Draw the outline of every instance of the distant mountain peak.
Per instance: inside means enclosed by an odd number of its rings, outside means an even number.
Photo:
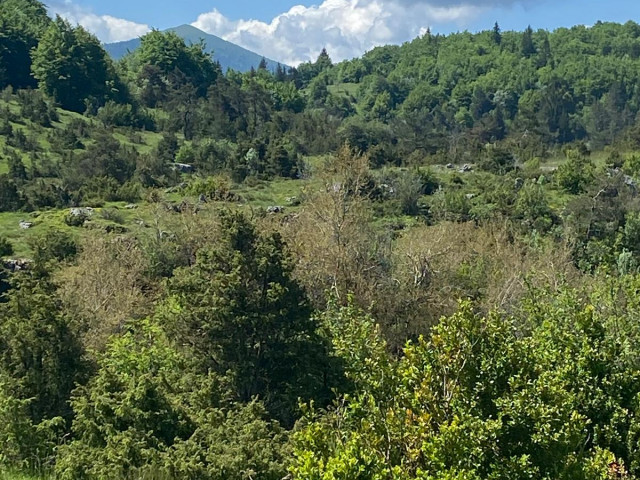
[[[204,40],[207,52],[213,52],[213,58],[220,63],[223,70],[231,69],[243,72],[249,71],[252,67],[257,69],[262,59],[265,58],[269,69],[274,71],[279,62],[275,61],[211,34],[205,32],[192,25],[186,24],[165,30],[174,32],[188,43],[197,43],[201,40]],[[140,45],[140,38],[136,38],[128,41],[106,44],[105,49],[114,59],[118,60],[128,53],[137,49]]]
[[[182,24],[182,25],[169,29],[177,33],[199,33],[205,35],[210,35],[205,32],[192,25],[188,24]]]

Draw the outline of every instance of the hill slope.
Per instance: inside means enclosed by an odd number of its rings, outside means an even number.
[[[190,25],[183,25],[178,27],[169,29],[177,34],[184,39],[188,43],[198,43],[201,39],[205,41],[207,52],[214,52],[214,59],[219,61],[224,71],[230,68],[237,71],[244,72],[249,71],[252,67],[257,68],[261,61],[263,56],[232,43],[224,40],[214,35],[208,34]],[[133,51],[139,47],[141,39],[137,38],[132,40],[108,44],[104,46],[105,50],[116,60],[120,59],[130,51]],[[266,59],[269,70],[274,70],[279,62],[270,59]]]

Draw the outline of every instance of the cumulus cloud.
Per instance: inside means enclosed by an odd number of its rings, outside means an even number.
[[[230,20],[217,10],[201,14],[192,25],[202,30],[289,65],[296,65],[301,62],[315,59],[322,48],[326,47],[333,60],[340,60],[360,55],[375,46],[406,41],[425,32],[427,28],[442,24],[453,24],[463,28],[489,7],[502,7],[517,3],[527,3],[531,0],[325,0],[321,4],[307,7],[298,5],[266,22],[255,20]]]
[[[74,4],[69,1],[63,2],[54,2],[49,5],[49,12],[53,15],[59,15],[73,24],[77,24],[81,25],[90,32],[96,35],[102,42],[107,43],[122,41],[138,37],[150,31],[149,25],[133,22],[128,20],[107,15],[99,15],[78,5]]]

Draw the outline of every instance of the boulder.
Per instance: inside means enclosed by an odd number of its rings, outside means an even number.
[[[188,164],[178,163],[173,163],[173,168],[177,171],[181,173],[192,173],[196,170],[195,169],[192,165]]]
[[[82,216],[86,217],[90,217],[94,214],[94,209],[90,207],[85,207],[87,208],[71,208],[69,212],[70,215],[73,216],[78,217]]]
[[[8,270],[12,272],[23,271],[29,269],[31,265],[31,261],[26,259],[9,259],[2,262],[3,266]]]

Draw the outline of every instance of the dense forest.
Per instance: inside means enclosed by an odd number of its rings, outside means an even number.
[[[401,46],[377,47],[362,57],[334,64],[326,50],[313,62],[270,70],[264,63],[249,72],[224,71],[203,44],[187,44],[173,32],[152,31],[140,39],[140,47],[115,63],[91,33],[60,18],[50,18],[44,5],[34,0],[0,0],[0,477],[10,479],[415,480],[602,480],[640,476],[640,25],[604,23],[550,31],[502,32],[498,24],[478,34],[425,35]]]

